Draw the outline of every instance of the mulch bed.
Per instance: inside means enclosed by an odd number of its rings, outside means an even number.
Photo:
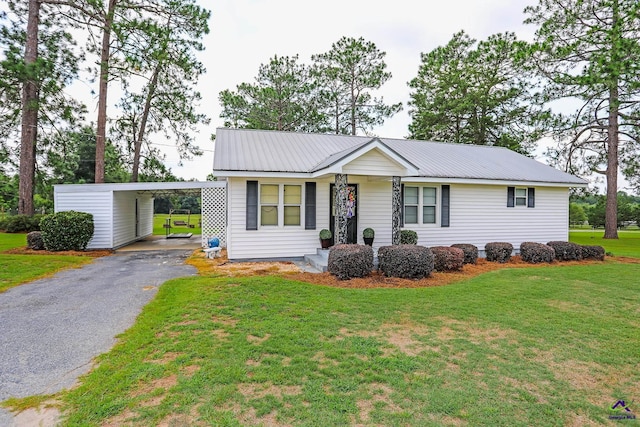
[[[510,268],[543,268],[548,266],[567,265],[587,265],[602,262],[591,260],[558,262],[557,260],[550,264],[532,264],[522,261],[521,256],[512,256],[509,262],[503,264],[488,261],[483,258],[478,259],[477,264],[466,264],[461,271],[441,272],[432,272],[429,277],[417,280],[387,277],[375,270],[369,277],[346,280],[340,280],[328,272],[319,274],[300,272],[292,262],[239,262],[229,263],[226,258],[226,250],[222,251],[222,257],[213,259],[206,259],[200,251],[196,250],[187,263],[195,266],[202,275],[222,275],[230,277],[250,276],[280,275],[290,279],[320,285],[343,288],[414,288],[443,286],[471,278],[487,272]],[[607,260],[626,263],[640,263],[640,259],[620,257],[607,257]]]
[[[115,252],[114,251],[108,250],[97,250],[75,251],[59,251],[55,252],[43,250],[34,250],[27,247],[23,247],[21,248],[15,248],[7,250],[2,252],[4,254],[29,255],[65,255],[80,256],[97,257],[101,257],[111,255]]]

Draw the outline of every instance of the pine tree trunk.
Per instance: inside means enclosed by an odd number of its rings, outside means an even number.
[[[618,148],[619,142],[618,109],[618,91],[617,84],[615,88],[610,89],[609,106],[608,141],[606,178],[607,187],[606,192],[605,227],[604,239],[618,239],[617,226],[617,193],[618,187],[617,183],[618,167]]]
[[[141,151],[141,147],[144,137],[147,123],[150,112],[152,99],[153,99],[156,90],[160,72],[162,68],[162,62],[158,62],[154,70],[148,91],[137,137],[135,142],[133,164],[132,169],[131,182],[138,182]]]
[[[38,59],[38,33],[40,0],[29,0],[29,7],[27,27],[27,36],[25,50],[25,66],[29,75],[22,88],[22,127],[20,153],[19,182],[19,197],[18,214],[34,215],[34,205],[35,157],[38,119],[38,105],[39,97],[36,71],[33,67]]]
[[[105,17],[101,53],[98,108],[96,142],[95,183],[103,183],[105,178],[105,155],[106,133],[107,109],[107,96],[109,76],[110,46],[111,36],[115,7],[118,0],[109,0],[107,15]]]

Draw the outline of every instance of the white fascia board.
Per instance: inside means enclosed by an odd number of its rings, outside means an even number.
[[[530,181],[491,180],[485,179],[452,178],[428,177],[403,177],[402,182],[434,183],[469,184],[473,185],[474,184],[510,186],[528,186],[549,187],[580,188],[586,188],[588,183],[580,184],[582,183],[554,182]]]
[[[213,173],[214,176],[223,178],[232,177],[260,178],[295,178],[306,179],[314,177],[312,174],[300,172],[275,172],[253,171],[218,171],[214,170]]]
[[[178,190],[222,187],[226,186],[226,182],[214,181],[180,181],[178,182],[147,182],[125,183],[86,184],[62,184],[54,185],[54,192],[65,193],[99,192],[120,191],[143,191],[166,190]]]

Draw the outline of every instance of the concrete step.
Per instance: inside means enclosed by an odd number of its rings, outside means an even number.
[[[328,261],[328,257],[329,255],[330,249],[323,249],[319,248],[316,250],[316,254]]]
[[[304,256],[304,261],[308,263],[316,269],[322,272],[326,272],[328,263],[328,253],[326,258],[320,254],[308,254]]]

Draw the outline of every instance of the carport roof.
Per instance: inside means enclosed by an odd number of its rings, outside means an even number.
[[[167,193],[193,193],[204,188],[224,187],[227,184],[223,181],[182,181],[178,182],[151,182],[119,183],[87,184],[64,184],[54,185],[54,192],[63,193],[107,192],[124,191],[149,192],[154,194]]]

